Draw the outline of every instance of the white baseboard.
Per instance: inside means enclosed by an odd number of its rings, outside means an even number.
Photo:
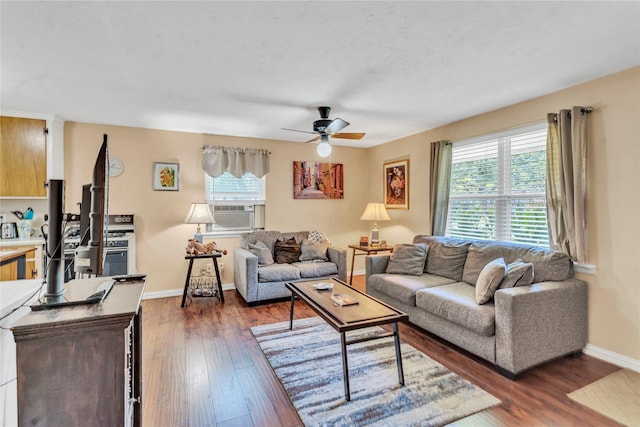
[[[629,369],[640,373],[640,361],[623,355],[621,355],[599,347],[588,344],[584,348],[583,352],[588,355],[605,361],[620,367]]]
[[[161,291],[157,291],[147,292],[144,293],[142,299],[145,300],[161,298],[173,297],[178,296],[182,296],[184,291],[184,287],[179,289],[173,289]],[[222,284],[223,291],[236,289],[233,283]]]

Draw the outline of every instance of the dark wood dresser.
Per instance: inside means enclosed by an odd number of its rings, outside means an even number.
[[[16,322],[12,328],[16,344],[17,364],[18,418],[19,426],[141,426],[142,358],[142,313],[140,304],[147,278],[115,284],[102,303],[32,311]],[[105,281],[105,276],[91,279],[69,281],[64,285],[67,289],[77,286],[86,286]]]

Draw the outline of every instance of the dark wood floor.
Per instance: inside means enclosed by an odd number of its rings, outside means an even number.
[[[180,297],[143,301],[143,422],[145,426],[161,427],[170,426],[301,426],[301,421],[250,332],[251,326],[286,321],[289,315],[289,303],[284,302],[248,307],[237,292],[225,291],[225,304],[215,304],[212,298],[196,298],[188,308],[180,308]],[[618,426],[621,425],[569,399],[567,394],[620,369],[615,366],[589,356],[568,357],[544,365],[529,371],[514,382],[498,374],[492,365],[416,327],[400,325],[401,339],[503,401],[501,405],[452,424],[458,426]],[[301,302],[296,304],[296,318],[310,317],[316,314]],[[354,286],[364,289],[363,276],[354,277]]]

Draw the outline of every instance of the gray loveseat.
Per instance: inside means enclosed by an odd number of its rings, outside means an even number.
[[[574,278],[572,261],[566,254],[533,246],[495,241],[478,241],[417,235],[412,242],[427,244],[426,261],[420,275],[386,273],[391,255],[373,255],[366,258],[366,292],[407,313],[410,322],[496,365],[500,373],[512,379],[528,368],[562,356],[581,352],[587,341],[588,295],[586,282]],[[476,301],[476,285],[485,266],[498,258],[504,259],[505,264],[516,265],[514,261],[521,260],[533,273],[524,284],[495,290],[495,294],[486,303],[480,304]]]
[[[290,297],[291,293],[286,289],[285,284],[289,282],[336,277],[346,282],[347,269],[346,264],[346,250],[328,245],[328,242],[323,246],[317,242],[309,242],[309,231],[283,233],[278,231],[255,231],[241,235],[240,246],[234,249],[234,283],[237,290],[250,305],[266,301]],[[284,242],[291,241],[292,237],[300,248],[302,261],[294,255],[285,262],[278,263],[275,248],[277,241]],[[269,251],[261,254],[260,247],[264,251]]]

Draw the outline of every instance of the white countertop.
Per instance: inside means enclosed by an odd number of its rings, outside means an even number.
[[[0,247],[15,246],[20,246],[25,245],[35,246],[44,245],[45,241],[43,237],[33,237],[28,239],[21,239],[17,238],[13,239],[0,239]]]
[[[17,280],[0,282],[0,318],[4,317],[5,315],[21,305],[29,301],[43,284],[42,279],[35,279],[31,280]]]

